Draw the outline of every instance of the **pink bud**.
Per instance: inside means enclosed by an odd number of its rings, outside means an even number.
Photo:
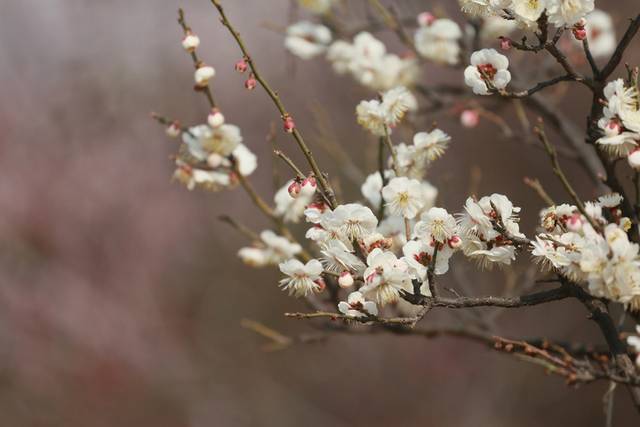
[[[300,183],[294,180],[289,186],[288,188],[288,192],[290,196],[294,199],[298,197],[301,191],[301,187]]]
[[[574,213],[567,221],[567,228],[571,231],[576,232],[582,229],[583,222],[582,219],[581,215],[578,213]]]
[[[316,180],[315,178],[311,176],[304,179],[301,186],[301,193],[305,196],[310,197],[314,195],[316,191],[317,185]]]
[[[576,39],[580,41],[585,40],[587,37],[587,32],[585,28],[583,27],[574,27],[572,31],[573,34]]]
[[[350,272],[346,271],[342,273],[341,273],[338,280],[338,283],[341,288],[348,288],[354,285],[354,279]]]
[[[459,236],[455,235],[449,239],[448,244],[452,249],[455,249],[461,246],[462,242],[461,238]]]
[[[256,85],[257,87],[257,82],[254,76],[253,75],[249,75],[251,76],[246,80],[244,84],[246,89],[251,90],[255,89]]]
[[[314,283],[319,286],[319,292],[320,292],[324,291],[326,287],[326,283],[325,283],[324,279],[320,278],[316,280],[315,279]]]
[[[436,19],[434,15],[432,13],[428,12],[421,12],[417,17],[417,21],[420,26],[428,26],[432,24]]]
[[[619,121],[620,120],[612,119],[607,124],[605,128],[605,134],[608,136],[616,136],[620,134],[622,130],[622,127]]]
[[[475,128],[479,124],[480,118],[479,113],[475,110],[464,110],[460,116],[460,121],[462,125],[466,128]]]
[[[500,39],[500,48],[505,51],[507,51],[511,49],[513,45],[512,40],[508,38],[502,37]]]
[[[248,65],[246,61],[243,59],[240,60],[236,62],[234,67],[237,72],[242,73],[246,72],[247,68],[248,70]]]
[[[166,128],[166,133],[169,137],[174,138],[178,137],[180,135],[181,131],[180,123],[176,121],[172,123]]]
[[[295,124],[292,118],[293,117],[288,116],[284,118],[283,125],[284,131],[288,133],[293,133],[293,132],[295,128]]]

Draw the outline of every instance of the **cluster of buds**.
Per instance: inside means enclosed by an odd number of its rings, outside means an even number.
[[[311,175],[303,179],[299,178],[294,179],[293,182],[289,185],[288,190],[289,195],[293,198],[297,198],[301,195],[305,197],[311,198],[315,193],[317,188],[317,184],[316,180],[314,176]]]
[[[208,86],[210,79],[214,77],[216,72],[214,68],[210,66],[200,63],[195,71],[194,78],[197,88],[204,88]]]
[[[587,31],[585,27],[587,22],[585,18],[581,18],[572,28],[572,32],[575,38],[580,41],[585,40],[587,37]]]

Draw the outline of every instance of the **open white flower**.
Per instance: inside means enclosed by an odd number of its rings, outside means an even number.
[[[345,244],[338,240],[331,240],[322,248],[321,252],[323,256],[321,260],[327,271],[338,273],[346,271],[351,271],[360,272],[364,270],[365,266],[363,262],[358,257],[351,253]]]
[[[433,207],[427,212],[421,215],[421,220],[415,226],[415,233],[420,237],[430,236],[436,241],[440,243],[445,243],[457,233],[457,223],[454,217],[442,208]]]
[[[214,130],[207,125],[201,125],[189,128],[189,131],[182,134],[183,142],[187,145],[190,155],[200,161],[204,161],[208,158],[210,154],[215,153],[225,157],[231,154],[243,140],[239,127],[231,124],[224,124]]]
[[[367,257],[367,262],[368,268],[364,271],[365,284],[360,290],[363,294],[368,296],[381,305],[385,305],[399,300],[401,291],[412,293],[413,289],[411,278],[408,272],[408,267],[404,261],[398,259],[392,252],[384,251],[379,248],[374,248]]]
[[[587,23],[585,27],[587,31],[590,51],[595,58],[610,56],[614,51],[617,45],[614,25],[610,15],[602,10],[596,9],[587,16]]]
[[[298,297],[307,296],[310,294],[320,292],[322,287],[318,282],[323,271],[322,265],[320,261],[313,259],[304,264],[300,261],[296,259],[292,259],[279,264],[280,271],[288,277],[281,279],[279,285],[283,290],[287,290],[289,294]]]
[[[362,293],[357,291],[349,294],[346,302],[342,301],[338,304],[339,311],[343,314],[350,317],[356,317],[377,316],[378,310],[375,302],[370,301],[366,301]]]
[[[417,99],[403,86],[399,86],[383,93],[381,106],[385,113],[385,119],[388,126],[395,126],[401,121],[407,111],[414,110],[417,108]]]
[[[483,49],[473,53],[471,57],[471,65],[466,68],[464,73],[465,79],[465,83],[472,88],[474,93],[480,95],[490,95],[489,87],[497,89],[504,89],[511,80],[511,73],[508,71],[509,61],[507,57],[500,54],[494,49]]]
[[[340,228],[340,232],[346,236],[350,240],[363,238],[366,235],[375,232],[378,223],[378,219],[368,207],[355,203],[338,205],[333,212],[333,219],[336,225]]]
[[[530,26],[534,24],[540,17],[546,8],[547,6],[547,0],[514,0],[511,8],[517,20],[525,25]]]
[[[462,36],[462,32],[457,23],[448,19],[436,19],[429,25],[420,27],[415,34],[414,39],[414,43],[417,50],[422,56],[437,63],[452,65],[458,64],[460,52],[459,40]]]
[[[431,162],[441,157],[444,153],[451,139],[451,137],[440,129],[435,129],[430,132],[419,132],[414,135],[413,141],[416,151],[419,155],[424,155],[427,161]]]
[[[385,129],[387,125],[387,111],[378,100],[370,100],[368,101],[361,101],[356,108],[357,122],[366,129],[376,136],[385,136]]]
[[[268,265],[276,265],[282,262],[290,259],[302,251],[302,247],[298,244],[290,241],[286,238],[278,235],[270,230],[264,230],[260,235],[260,240],[255,247],[246,247],[239,250],[238,254],[244,263],[254,267],[262,267]]]
[[[301,21],[292,25],[287,28],[287,36],[285,39],[285,47],[293,54],[305,60],[315,57],[325,52],[332,39],[331,32],[325,25],[314,24],[308,21]]]
[[[547,0],[547,13],[549,18],[549,22],[557,27],[570,26],[574,25],[582,18],[595,9],[594,0]]]
[[[423,190],[420,181],[403,177],[397,177],[392,179],[382,190],[382,195],[388,206],[392,214],[403,216],[404,218],[411,219],[415,217],[424,205],[424,201],[422,195]]]
[[[233,150],[232,154],[237,164],[237,168],[239,172],[242,176],[248,176],[252,174],[257,167],[257,156],[247,148],[244,144],[241,143]]]

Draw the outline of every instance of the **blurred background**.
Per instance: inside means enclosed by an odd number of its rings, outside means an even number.
[[[278,271],[246,269],[234,255],[247,241],[216,218],[225,213],[258,230],[268,226],[240,190],[215,194],[192,192],[170,182],[173,167],[169,157],[177,147],[148,116],[152,110],[194,125],[206,120],[206,99],[192,91],[193,75],[190,59],[180,48],[181,32],[175,21],[177,7],[184,7],[190,24],[202,39],[200,55],[219,70],[212,87],[228,121],[241,127],[246,144],[262,158],[252,180],[267,200],[273,195],[271,147],[264,141],[273,120],[280,126],[278,115],[262,91],[245,92],[242,79],[232,68],[240,53],[207,0],[3,0],[0,5],[0,408],[1,426],[142,426],[171,427],[291,425],[321,426],[382,425],[531,426],[604,425],[602,398],[608,384],[601,383],[576,389],[534,367],[471,342],[445,338],[430,340],[381,334],[357,336],[333,335],[323,342],[293,345],[278,352],[265,352],[265,338],[241,326],[241,319],[251,319],[291,337],[316,331],[310,323],[284,319],[283,313],[307,308],[277,289]],[[336,76],[322,59],[293,63],[284,50],[281,30],[291,18],[288,0],[240,0],[224,2],[265,74],[278,89],[324,166],[335,177],[346,177],[326,153],[312,144],[320,108],[339,142],[366,173],[374,171],[376,144],[354,121],[355,104],[373,95],[344,76]],[[471,187],[480,195],[501,192],[524,208],[523,231],[531,234],[542,202],[522,182],[523,176],[538,177],[557,201],[564,197],[541,150],[524,146],[518,138],[505,138],[494,124],[485,120],[474,131],[461,128],[456,114],[446,110],[416,123],[426,129],[434,120],[455,138],[448,153],[430,172],[428,179],[440,189],[439,205],[458,212]],[[499,333],[511,337],[543,336],[560,340],[600,342],[598,332],[577,303],[569,301],[500,315],[497,321]],[[469,279],[478,295],[501,291],[520,276],[507,272],[480,273],[458,256],[451,265]],[[590,99],[582,87],[572,87],[569,97],[556,92],[561,107],[582,127]],[[404,16],[435,9],[459,19],[455,2],[409,1],[395,2]],[[614,426],[638,426],[625,391],[617,391]],[[625,17],[638,12],[636,0],[598,3],[624,28]],[[586,173],[568,159],[565,165],[585,199],[595,196]],[[461,82],[461,76],[435,66],[426,68],[423,82]],[[340,187],[346,199],[359,199],[359,190],[346,179]],[[423,322],[426,326],[452,320],[447,313],[433,313]],[[299,160],[291,140],[278,134],[278,145]],[[390,49],[402,54],[392,34],[385,34]],[[636,40],[629,61],[640,59]]]

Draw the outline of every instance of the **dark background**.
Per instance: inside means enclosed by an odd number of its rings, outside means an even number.
[[[264,339],[239,325],[242,318],[254,319],[290,336],[313,330],[311,324],[283,319],[282,313],[306,308],[277,289],[278,271],[246,269],[234,255],[247,241],[215,218],[227,213],[258,230],[268,226],[240,190],[217,194],[191,193],[169,180],[173,168],[168,158],[177,147],[147,115],[153,110],[194,124],[205,120],[206,100],[191,91],[193,75],[189,59],[179,46],[181,34],[175,20],[177,6],[185,7],[188,20],[202,39],[201,56],[218,69],[213,88],[228,121],[241,127],[247,145],[262,158],[252,180],[266,199],[272,199],[272,160],[265,139],[271,121],[280,119],[262,91],[246,92],[232,65],[240,56],[228,33],[219,25],[215,11],[206,0],[1,0],[0,5],[0,420],[2,426],[142,426],[171,427],[289,425],[323,426],[382,425],[529,426],[603,426],[602,396],[608,384],[600,383],[575,390],[537,368],[467,341],[389,336],[333,336],[323,343],[297,345],[278,352],[262,352]],[[282,0],[226,0],[229,17],[237,24],[264,73],[279,90],[298,125],[313,143],[314,106],[321,104],[340,142],[367,173],[372,171],[376,145],[354,122],[354,106],[373,95],[347,78],[336,76],[322,59],[292,65],[282,47],[282,36],[268,27],[286,26],[289,2]],[[478,195],[503,192],[524,209],[523,231],[531,235],[541,203],[522,182],[522,176],[539,177],[556,200],[565,199],[541,150],[524,146],[519,138],[506,139],[486,120],[475,131],[464,130],[447,111],[424,118],[423,128],[435,119],[455,138],[448,153],[429,173],[429,180],[440,188],[440,205],[457,212],[467,196],[472,168],[479,168]],[[556,339],[601,342],[596,329],[578,304],[569,301],[505,314],[497,319],[498,332],[506,336],[545,336]],[[477,294],[502,291],[514,276],[507,272],[479,273],[459,255],[451,263],[468,278]],[[577,124],[582,124],[589,108],[586,90],[572,86],[569,94],[550,91]],[[617,390],[615,426],[637,425],[625,391]],[[599,2],[620,24],[638,8],[634,1]],[[585,173],[570,160],[564,163],[584,198],[595,196]],[[427,67],[423,82],[461,81],[461,77],[442,68]],[[397,2],[405,15],[436,7],[434,1]],[[278,144],[299,160],[291,139],[279,135]],[[345,198],[359,198],[358,189],[343,179]],[[437,325],[451,317],[440,314],[425,318],[424,325]],[[329,157],[315,146],[321,165],[331,165]],[[518,63],[530,73],[537,60]],[[456,6],[444,1],[446,11],[457,17]],[[403,51],[387,34],[390,50]],[[638,59],[637,40],[628,60]],[[327,168],[334,175],[345,177],[333,165]]]

